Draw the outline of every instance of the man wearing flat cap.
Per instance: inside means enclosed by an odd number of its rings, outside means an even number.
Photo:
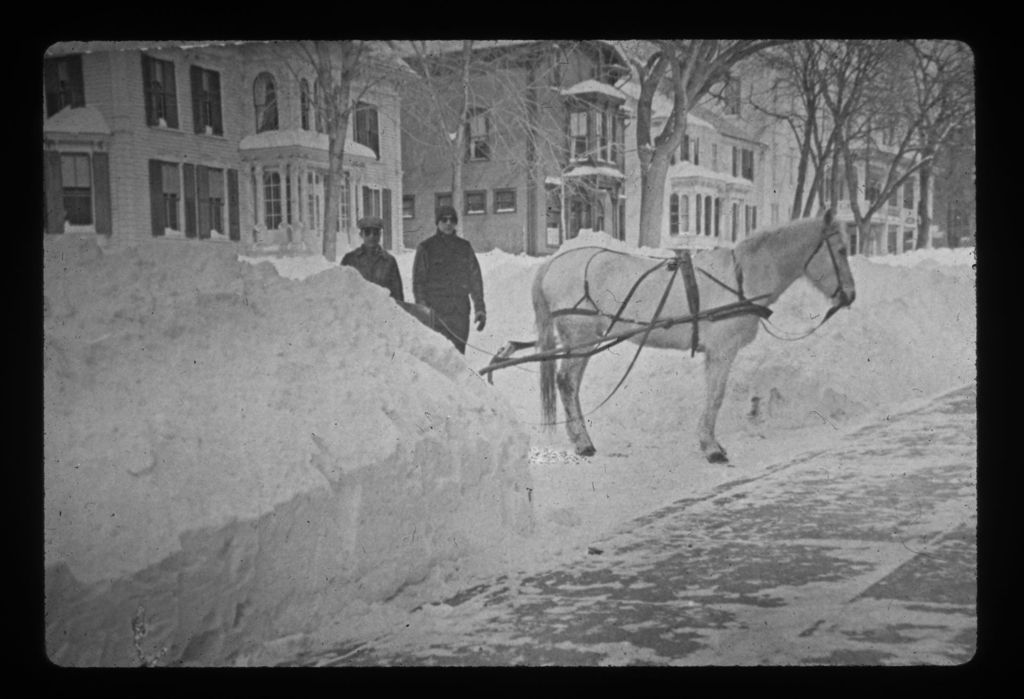
[[[435,329],[450,339],[460,353],[464,354],[470,325],[470,300],[475,311],[476,331],[482,331],[486,322],[486,313],[481,272],[475,252],[470,242],[458,236],[455,231],[458,220],[457,212],[450,206],[441,206],[436,213],[437,230],[434,235],[421,242],[416,249],[413,268],[413,288],[415,301],[432,309],[436,317]]]
[[[395,258],[381,247],[380,242],[384,222],[380,217],[368,216],[356,221],[363,242],[360,247],[346,254],[341,261],[341,266],[351,266],[358,270],[365,279],[389,290],[391,297],[400,302],[404,302],[403,284]]]

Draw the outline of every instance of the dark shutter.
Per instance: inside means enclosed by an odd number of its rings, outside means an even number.
[[[59,83],[57,63],[57,59],[48,59],[44,61],[44,78],[46,109],[46,113],[48,118],[54,115],[59,109]]]
[[[202,122],[202,100],[203,96],[202,85],[202,69],[196,66],[190,66],[190,75],[191,97],[193,125],[195,133],[204,133],[204,125]]]
[[[103,151],[92,154],[95,209],[95,229],[98,234],[112,235],[111,189],[109,165],[109,155]]]
[[[198,237],[202,239],[206,239],[210,237],[210,233],[211,225],[209,207],[209,186],[210,172],[209,168],[202,166],[196,166],[196,188],[198,196]]]
[[[69,78],[71,85],[71,107],[76,108],[85,107],[84,92],[84,79],[81,55],[70,56],[66,59],[68,66]]]
[[[156,124],[156,119],[153,113],[153,101],[151,93],[151,86],[149,80],[149,57],[142,53],[141,57],[142,77],[144,103],[145,109],[145,123],[151,126]],[[153,161],[150,161],[150,171],[152,176]],[[163,228],[161,225],[161,236]],[[160,180],[159,175],[157,180]]]
[[[229,238],[234,241],[240,241],[239,197],[238,171],[234,169],[227,169],[227,176],[228,222],[229,234]]]
[[[382,211],[381,213],[384,224],[382,234],[382,246],[386,249],[391,249],[392,243],[391,197],[391,190],[385,187],[382,191]]]
[[[187,238],[196,238],[196,200],[195,196],[196,188],[195,165],[187,163],[183,165],[183,182],[184,190],[183,194],[185,205],[185,234]]]
[[[63,233],[65,214],[63,203],[61,164],[61,157],[58,151],[44,151],[44,179],[46,210],[46,232],[51,233]]]
[[[174,62],[167,61],[160,64],[164,74],[164,90],[166,95],[167,115],[166,119],[168,127],[177,129],[179,127],[178,116],[178,110],[176,96],[176,90],[175,67]]]
[[[155,236],[163,236],[165,227],[163,206],[162,167],[161,161],[155,160],[149,160],[149,176],[151,207],[151,220],[152,234]]]
[[[212,121],[213,130],[216,135],[223,135],[222,111],[220,85],[219,76],[219,72],[210,72],[209,75],[210,82]]]

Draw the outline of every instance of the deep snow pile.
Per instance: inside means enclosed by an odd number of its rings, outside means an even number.
[[[211,598],[239,594],[236,608],[211,610],[201,624],[238,627],[241,619],[258,616],[259,604],[246,590],[282,586],[281,600],[268,595],[266,628],[286,633],[288,625],[279,619],[289,587],[316,595],[306,582],[268,580],[275,565],[292,577],[306,565],[340,576],[328,586],[340,591],[348,579],[365,599],[382,599],[478,546],[494,546],[510,529],[529,530],[527,436],[507,403],[470,370],[444,339],[426,329],[353,270],[335,267],[301,282],[280,277],[271,265],[240,263],[233,248],[183,241],[147,242],[107,255],[88,237],[45,238],[44,298],[45,560],[48,572],[65,570],[70,588],[57,573],[48,577],[48,624],[59,624],[63,603],[84,637],[100,600],[75,609],[76,590],[131,579],[142,570],[155,597],[165,568],[171,582],[183,557],[207,578],[224,577],[208,589],[185,591]],[[181,655],[188,635],[207,636],[205,645],[188,644],[196,659],[210,661],[228,644],[217,627],[165,631]],[[121,636],[106,645],[131,643],[127,598],[110,602]],[[53,656],[74,664],[120,662],[62,645]],[[220,554],[197,553],[196,533],[225,540]],[[228,555],[250,561],[221,570],[219,561]],[[307,511],[325,512],[339,521],[308,521]],[[189,616],[167,599],[164,616]],[[94,633],[90,648],[106,653]],[[245,554],[230,554],[245,543]]]

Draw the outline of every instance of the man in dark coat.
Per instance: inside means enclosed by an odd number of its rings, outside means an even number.
[[[403,285],[397,263],[394,257],[380,247],[380,240],[384,222],[380,217],[370,216],[360,219],[357,223],[362,239],[362,245],[344,256],[341,262],[341,266],[351,266],[358,270],[364,278],[389,290],[391,297],[400,302],[404,302]]]
[[[470,325],[470,298],[474,309],[477,332],[482,331],[486,322],[486,312],[480,267],[471,243],[454,233],[458,218],[456,211],[451,206],[443,206],[436,212],[437,229],[434,235],[420,243],[415,254],[413,269],[413,288],[415,301],[431,308],[436,316],[436,329],[451,340],[459,352],[464,354]]]

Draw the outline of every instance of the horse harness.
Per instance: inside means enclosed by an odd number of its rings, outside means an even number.
[[[664,329],[676,324],[688,322],[692,323],[691,338],[691,356],[695,355],[699,342],[700,295],[695,272],[699,272],[709,279],[737,296],[740,301],[719,312],[717,308],[706,311],[702,315],[712,321],[752,313],[765,319],[772,314],[771,309],[753,302],[768,296],[767,294],[751,299],[744,297],[742,281],[742,270],[732,253],[737,288],[732,288],[705,270],[694,266],[690,250],[674,250],[675,257],[664,259],[641,274],[634,283],[614,314],[609,314],[601,310],[590,294],[589,275],[590,264],[601,252],[616,252],[600,247],[587,261],[584,272],[584,291],[580,299],[570,308],[555,310],[549,316],[553,318],[564,315],[592,315],[610,318],[611,322],[601,335],[607,338],[618,321],[649,327],[640,344],[644,342],[656,323]],[[663,267],[671,273],[654,315],[649,321],[623,317],[623,313],[642,282],[650,275]],[[683,278],[690,315],[665,319],[659,323],[660,315],[669,295],[677,274]],[[585,302],[594,308],[580,308]]]

